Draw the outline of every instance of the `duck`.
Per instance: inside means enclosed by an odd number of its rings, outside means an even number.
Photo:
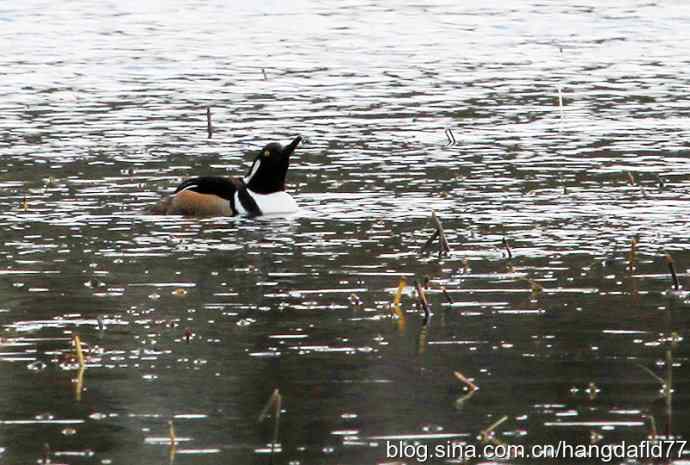
[[[297,136],[285,147],[275,141],[264,146],[254,159],[245,177],[202,176],[185,180],[177,186],[173,194],[165,197],[151,209],[151,214],[166,215],[179,215],[201,217],[226,216],[248,216],[253,217],[262,215],[295,213],[298,209],[297,203],[286,190],[286,178],[291,156],[302,140],[302,136]]]

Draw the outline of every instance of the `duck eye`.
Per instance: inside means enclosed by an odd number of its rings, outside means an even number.
[[[270,151],[268,150],[264,150],[263,155],[265,157],[269,157],[270,155]]]

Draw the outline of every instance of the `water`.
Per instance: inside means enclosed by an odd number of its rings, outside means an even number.
[[[241,2],[7,1],[0,8],[0,201],[2,302],[0,306],[0,463],[34,463],[45,458],[67,464],[269,463],[274,419],[256,420],[275,387],[283,397],[275,464],[418,463],[415,459],[386,458],[386,441],[431,446],[457,440],[480,446],[479,433],[507,416],[493,431],[495,439],[510,445],[636,443],[653,434],[689,439],[687,297],[673,292],[663,253],[672,253],[682,285],[687,286],[690,172],[688,115],[690,7],[686,2],[470,2]],[[145,215],[146,209],[188,175],[237,175],[247,170],[252,151],[270,141],[286,142],[299,133],[306,137],[287,179],[302,212],[287,218],[197,220]],[[419,250],[432,232],[431,209],[441,216],[452,248],[450,257],[422,256]],[[411,285],[414,278],[431,280],[432,319],[425,328]],[[409,280],[402,297],[403,323],[389,308],[401,275]],[[77,333],[86,346],[87,368],[80,374],[71,342]],[[672,364],[671,418],[662,385]],[[452,374],[458,370],[481,388],[472,394]],[[206,107],[212,107],[215,136],[206,138]],[[639,234],[636,267],[629,269],[629,248]],[[178,446],[170,448],[169,423],[172,419]],[[507,239],[514,257],[509,261],[501,239]],[[444,129],[451,128],[457,143],[449,144]],[[445,286],[454,303],[448,304],[439,287]],[[506,463],[540,463],[516,458]]]

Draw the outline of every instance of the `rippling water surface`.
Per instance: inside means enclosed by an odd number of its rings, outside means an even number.
[[[482,444],[481,438],[512,445],[618,443],[690,437],[690,398],[688,394],[688,296],[672,288],[663,254],[672,254],[682,287],[688,285],[690,193],[689,116],[690,4],[681,1],[433,2],[377,1],[65,1],[9,0],[0,5],[0,228],[0,326],[0,463],[137,464],[270,463],[275,421],[256,419],[275,388],[283,397],[273,464],[417,463],[416,459],[386,458],[386,444]],[[270,141],[286,142],[299,133],[307,138],[291,165],[288,182],[302,210],[288,218],[196,219],[151,216],[145,210],[184,178],[196,174],[237,175],[247,170],[252,151]],[[419,253],[432,232],[431,209],[441,217],[452,249],[448,257]],[[432,317],[425,326],[412,283],[428,282]],[[78,333],[85,348],[87,369],[79,371],[72,339]],[[390,308],[401,276],[406,278],[399,319]],[[206,107],[212,107],[214,136],[206,138]],[[453,375],[457,371],[480,387],[474,393]],[[178,443],[170,448],[170,420]],[[426,463],[463,463],[432,457]],[[539,463],[513,458],[506,463]]]

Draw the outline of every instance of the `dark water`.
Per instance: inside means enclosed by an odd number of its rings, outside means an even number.
[[[274,420],[256,421],[273,388],[283,396],[276,464],[331,464],[418,463],[415,459],[386,458],[386,440],[430,446],[456,440],[480,446],[479,433],[506,416],[494,431],[496,440],[513,445],[638,443],[656,431],[660,438],[690,438],[688,371],[690,307],[683,292],[671,293],[664,252],[674,257],[682,286],[688,286],[690,191],[689,125],[690,3],[678,1],[447,2],[311,1],[265,2],[7,1],[0,5],[0,227],[0,325],[0,463],[33,464],[47,455],[53,464],[175,464],[269,463]],[[288,183],[303,211],[290,218],[200,220],[149,216],[142,212],[183,178],[198,174],[231,175],[246,171],[252,150],[272,140],[285,142],[298,133],[308,138],[291,167]],[[442,217],[453,252],[446,258],[419,255],[431,231],[431,209]],[[430,277],[433,317],[425,328],[410,283]],[[71,339],[77,333],[88,348],[86,369],[79,380]],[[409,280],[402,299],[405,323],[393,317],[390,306],[402,275]],[[473,395],[452,375],[457,370],[481,387]],[[212,106],[215,134],[207,140],[205,107]],[[635,267],[629,268],[629,251],[634,235],[640,235]],[[662,384],[668,376],[672,368],[671,416]],[[564,458],[549,460],[511,460],[507,463],[574,463]],[[169,420],[174,422],[178,447],[169,448]],[[445,128],[452,128],[457,143],[448,145]],[[501,239],[508,240],[514,257],[509,261]],[[454,303],[449,306],[439,287],[445,286]],[[426,463],[463,463],[431,458]]]

